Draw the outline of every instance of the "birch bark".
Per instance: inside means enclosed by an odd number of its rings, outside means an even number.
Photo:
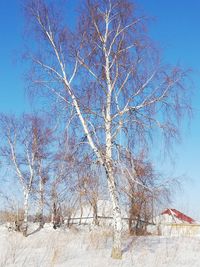
[[[29,197],[30,191],[28,189],[24,189],[24,215],[23,230],[23,235],[26,236],[27,236],[28,224],[28,217],[29,201]]]
[[[42,177],[40,178],[39,187],[40,194],[39,205],[39,227],[42,228],[43,228],[44,224],[44,217],[43,219],[44,214],[42,213],[44,213],[43,208],[44,210],[44,183]]]

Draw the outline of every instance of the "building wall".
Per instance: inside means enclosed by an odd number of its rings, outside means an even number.
[[[148,231],[152,233],[152,234],[156,234],[164,236],[196,236],[200,235],[200,225],[198,224],[158,224],[154,226],[148,226]]]

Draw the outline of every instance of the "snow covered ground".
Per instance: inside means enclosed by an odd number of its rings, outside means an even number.
[[[137,237],[129,237],[125,235],[123,238],[123,260],[114,260],[110,258],[112,239],[111,231],[108,229],[96,229],[90,230],[86,228],[59,229],[55,230],[47,225],[41,230],[31,234],[25,238],[19,233],[9,232],[3,224],[0,228],[0,267],[11,266],[20,266],[29,267],[33,266],[44,267],[58,266],[63,267],[98,267],[117,266],[151,267],[200,267],[200,259],[199,255],[200,249],[200,237],[163,237],[159,236]]]

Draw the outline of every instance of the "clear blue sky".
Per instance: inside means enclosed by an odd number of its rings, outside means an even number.
[[[183,192],[179,192],[175,200],[174,206],[200,219],[200,158],[199,154],[200,146],[200,53],[200,0],[186,0],[178,1],[170,0],[166,1],[150,0],[138,0],[137,2],[141,9],[144,9],[145,13],[156,19],[149,26],[150,32],[153,39],[158,42],[159,46],[163,52],[163,56],[164,60],[170,63],[180,63],[187,68],[191,67],[193,70],[192,78],[195,86],[193,99],[194,117],[191,123],[190,131],[185,130],[183,133],[183,141],[181,145],[177,145],[174,150],[176,153],[175,165],[173,166],[169,163],[159,163],[161,169],[173,175],[186,174],[191,180],[184,183]],[[28,102],[24,92],[23,73],[24,68],[20,62],[16,62],[23,47],[23,40],[22,36],[23,32],[24,22],[22,13],[20,9],[20,0],[0,0],[0,47],[0,112],[11,112],[18,113],[30,110]],[[78,1],[69,0],[70,8],[69,10],[73,10],[73,3]]]

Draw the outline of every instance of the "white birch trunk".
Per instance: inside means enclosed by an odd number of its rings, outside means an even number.
[[[29,200],[29,192],[30,194],[29,190],[24,190],[24,215],[23,230],[23,235],[26,236],[27,236],[28,222],[28,214],[29,202],[28,204]]]
[[[111,256],[116,259],[121,259],[122,257],[121,239],[122,225],[121,210],[116,186],[112,169],[108,167],[106,171],[108,183],[108,187],[112,204],[113,210],[113,243],[112,252]]]
[[[117,189],[114,176],[112,163],[112,138],[111,129],[112,127],[111,108],[112,88],[110,76],[110,65],[108,53],[107,53],[105,45],[104,46],[103,50],[104,50],[106,65],[105,70],[108,92],[107,91],[106,112],[105,122],[106,144],[106,157],[105,159],[106,163],[105,165],[108,183],[108,187],[112,203],[113,211],[113,246],[111,256],[115,259],[121,259],[122,257],[121,237],[122,227],[121,209],[120,207]],[[107,35],[105,35],[105,40],[107,39]]]
[[[44,185],[43,180],[41,177],[40,180],[39,189],[40,193],[39,208],[39,227],[42,228],[43,228],[44,224],[43,210],[44,208]]]
[[[118,194],[117,190],[114,176],[113,172],[112,159],[112,147],[111,126],[111,119],[110,112],[111,94],[108,93],[107,100],[106,121],[105,125],[106,131],[106,166],[105,164],[107,179],[109,192],[112,203],[113,211],[113,245],[111,257],[116,259],[120,259],[122,258],[121,237],[122,225],[121,210],[119,202]]]

